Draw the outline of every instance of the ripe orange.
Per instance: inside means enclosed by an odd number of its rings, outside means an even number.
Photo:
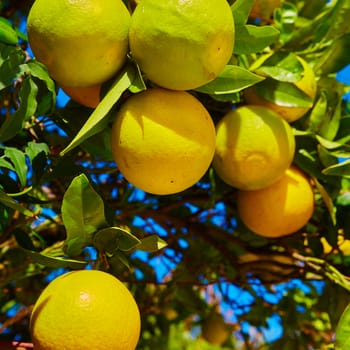
[[[292,165],[285,173],[283,177],[272,185],[262,189],[253,191],[238,191],[238,197],[237,206],[240,217],[244,224],[251,230],[257,234],[266,237],[274,238],[288,235],[297,231],[307,224],[313,213],[314,209],[314,196],[313,189],[308,177],[299,169]]]
[[[112,128],[111,139],[111,146],[118,168],[128,181],[137,187],[147,192],[155,194],[172,194],[185,190],[200,180],[210,166],[215,151],[215,126],[206,108],[192,95],[187,92],[167,90],[162,88],[151,88],[129,98],[122,106],[118,113]]]
[[[232,11],[226,0],[209,1],[205,0],[185,0],[181,1],[167,0],[160,1],[156,0],[143,0],[137,6],[132,16],[130,31],[130,44],[131,54],[147,77],[156,84],[165,88],[177,90],[189,90],[200,86],[212,80],[221,72],[232,56],[234,44],[234,25]]]
[[[74,101],[84,106],[91,108],[96,108],[100,101],[101,85],[102,84],[100,84],[92,86],[85,87],[81,87],[61,86],[62,90]]]
[[[244,98],[248,104],[256,104],[264,106],[269,108],[273,110],[283,117],[289,123],[297,120],[304,116],[311,107],[307,107],[291,106],[276,102],[272,102],[259,95],[256,90],[256,85],[244,90]],[[312,68],[305,60],[298,56],[297,58],[303,67],[304,71],[302,77],[299,81],[295,82],[294,85],[308,96],[313,100],[315,99],[317,91],[317,87],[316,78],[314,72]],[[261,57],[251,68],[253,70],[263,63],[267,59],[272,55],[268,54]],[[263,82],[259,84],[266,84],[266,81]],[[273,78],[267,78],[268,80]]]
[[[113,76],[122,66],[126,60],[128,49],[128,36],[131,16],[122,0],[106,0],[102,2],[98,0],[57,0],[53,1],[35,0],[28,16],[27,27],[30,46],[37,60],[46,65],[50,74],[60,85],[73,86],[89,86],[103,83]]]
[[[215,312],[210,315],[202,324],[202,337],[209,343],[215,345],[221,345],[228,339],[230,335],[230,331],[229,326],[225,323],[224,319],[221,314]]]
[[[55,350],[59,349],[72,350],[92,349],[97,350],[135,350],[140,334],[140,314],[136,303],[132,295],[125,285],[116,278],[108,273],[96,270],[81,270],[64,274],[52,281],[43,291],[34,305],[30,321],[30,327],[33,344],[36,350]]]
[[[216,149],[213,164],[214,169],[221,179],[228,184],[239,189],[248,190],[253,190],[262,188],[270,185],[279,179],[290,165],[294,157],[295,145],[295,139],[290,125],[275,112],[263,106],[246,105],[238,108],[227,113],[218,123],[216,129]]]

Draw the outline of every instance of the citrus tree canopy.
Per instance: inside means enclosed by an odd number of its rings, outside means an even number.
[[[350,157],[350,0],[107,0],[43,1],[1,0],[0,5],[0,342],[18,341],[34,344],[39,350],[64,349],[176,350],[255,349],[274,350],[349,349],[350,319]]]

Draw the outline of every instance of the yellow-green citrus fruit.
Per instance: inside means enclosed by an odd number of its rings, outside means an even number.
[[[282,178],[270,186],[256,191],[238,191],[238,199],[237,204],[238,212],[243,223],[252,231],[262,236],[270,238],[276,238],[288,235],[297,231],[307,224],[311,217],[314,211],[314,195],[312,186],[308,177],[299,169],[295,166],[291,166],[285,173]]]
[[[214,79],[223,69],[228,62],[232,55],[234,44],[234,25],[232,11],[226,0],[209,1],[205,0],[141,0],[132,16],[129,36],[131,53],[141,69],[149,79],[158,85],[169,89],[180,90],[187,90],[196,88]]]
[[[101,85],[102,84],[98,84],[98,85],[83,87],[79,87],[61,86],[61,89],[74,101],[84,106],[91,108],[96,108],[100,101]]]
[[[172,194],[185,190],[200,180],[210,166],[215,150],[215,127],[210,115],[202,103],[189,93],[184,91],[174,91],[161,88],[151,88],[129,98],[122,106],[118,113],[112,128],[111,139],[111,146],[117,166],[126,179],[135,186],[146,192],[157,194]]]
[[[281,105],[276,104],[271,102],[267,100],[263,97],[258,95],[256,91],[254,86],[249,88],[244,91],[244,95],[245,99],[248,104],[256,104],[264,106],[269,108],[273,110],[283,117],[288,123],[295,121],[299,119],[306,114],[307,111],[312,108]],[[293,84],[302,91],[313,100],[315,99],[317,91],[317,87],[316,78],[314,72],[312,68],[305,60],[298,56],[297,58],[303,67],[304,71],[301,79]],[[261,64],[272,55],[264,55],[257,63],[253,64],[256,69],[259,63]]]
[[[292,162],[295,150],[295,139],[290,125],[276,113],[267,107],[251,105],[247,105],[228,112],[218,123],[216,129],[216,149],[213,164],[214,169],[221,179],[228,184],[239,189],[248,190],[255,190],[268,186],[276,181],[281,177]]]
[[[35,303],[30,320],[30,327],[33,344],[36,350],[55,350],[59,349],[72,350],[92,349],[97,350],[134,350],[138,342],[140,331],[140,315],[138,307],[131,293],[122,282],[108,273],[96,270],[80,270],[67,273],[56,278],[45,288]]]
[[[221,314],[217,313],[214,313],[206,319],[202,325],[202,336],[205,340],[211,344],[216,345],[221,345],[228,339],[230,335],[230,331],[228,326],[225,322]]]
[[[60,85],[73,86],[89,86],[98,84],[106,81],[114,75],[124,64],[128,50],[128,35],[131,17],[122,0],[107,0],[103,1],[97,0],[58,0],[52,1],[36,0],[30,10],[28,17],[27,27],[30,46],[37,60],[46,65],[50,74]]]

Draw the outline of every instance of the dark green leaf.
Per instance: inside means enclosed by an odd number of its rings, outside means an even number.
[[[256,53],[261,51],[268,46],[274,43],[278,40],[279,35],[279,31],[275,27],[271,26],[263,26],[245,25],[240,26],[236,26],[235,31],[235,43],[234,50],[235,54],[247,54]]]
[[[114,254],[118,250],[125,251],[129,251],[135,248],[141,244],[140,240],[127,230],[123,228],[117,227],[110,227],[99,230],[94,236],[94,244],[100,251],[104,251],[110,254]]]
[[[11,209],[16,210],[25,215],[29,217],[34,217],[34,213],[29,210],[21,205],[11,197],[4,192],[5,191],[0,190],[0,202],[4,205],[11,208]]]
[[[234,22],[236,26],[240,26],[245,24],[247,21],[255,0],[236,0],[231,7],[234,19]]]
[[[141,244],[136,248],[139,250],[141,250],[147,252],[155,252],[164,248],[167,246],[167,243],[162,239],[156,235],[152,235],[141,239]]]
[[[350,160],[348,160],[338,164],[330,166],[326,168],[322,171],[325,175],[340,176],[347,177],[345,178],[350,178]]]
[[[26,57],[25,52],[17,47],[12,46],[8,46],[0,43],[0,91],[5,88],[11,85],[13,81],[21,76],[26,70],[26,65],[24,64]]]
[[[37,107],[37,103],[36,98],[38,90],[38,87],[30,77],[26,77],[21,86],[19,97],[20,101],[20,105],[18,109],[15,113],[5,120],[0,129],[0,142],[4,142],[12,138],[22,129],[23,125],[28,119],[34,115]]]
[[[52,256],[37,252],[28,250],[24,250],[26,254],[30,257],[33,262],[43,265],[47,267],[56,268],[63,268],[80,269],[84,268],[87,264],[87,262],[78,260],[70,259],[63,257]]]
[[[99,229],[107,225],[105,217],[104,207],[104,203],[101,197],[93,188],[85,174],[81,174],[73,179],[65,193],[63,199],[61,211],[62,211],[62,219],[66,229],[67,234],[66,245],[66,251],[68,255],[73,256],[80,254],[84,247],[91,244],[93,234]]]
[[[31,161],[39,154],[43,152],[45,154],[49,154],[49,148],[47,144],[45,143],[29,142],[26,147],[25,150],[26,155],[29,157],[30,161]]]
[[[313,104],[313,99],[293,84],[286,82],[280,82],[271,78],[267,78],[262,82],[257,84],[252,87],[258,95],[262,97],[268,101],[280,106],[291,107],[311,108]]]
[[[323,74],[325,75],[338,72],[350,63],[350,33],[344,34],[329,45],[328,49],[324,50],[321,56],[315,65],[315,70],[319,75]]]
[[[321,195],[322,199],[326,206],[330,215],[333,225],[335,226],[337,222],[336,217],[336,209],[334,205],[331,197],[328,193],[323,185],[315,178],[314,177],[314,182],[318,191]]]
[[[2,42],[6,44],[15,45],[17,44],[18,40],[17,33],[16,33],[15,29],[13,29],[12,25],[9,21],[2,17],[0,17],[0,42]]]
[[[40,96],[37,98],[39,114],[44,114],[50,111],[55,107],[56,101],[56,91],[55,84],[48,72],[45,66],[39,62],[35,60],[30,60],[27,64],[28,69],[31,76],[41,82],[43,84],[38,84],[39,88],[43,85],[44,88],[39,89]]]
[[[135,69],[134,65],[129,64],[120,74],[111,88],[107,93],[86,122],[78,133],[68,146],[59,154],[62,156],[80,144],[88,138],[104,129],[108,123],[108,119],[106,117],[111,109],[118,100],[124,91],[128,89],[132,82],[135,76]]]
[[[4,151],[4,155],[11,160],[12,164],[20,182],[23,187],[26,185],[27,181],[27,173],[28,167],[27,167],[25,154],[20,150],[12,147],[6,147]]]
[[[227,65],[222,72],[215,80],[196,89],[197,91],[213,95],[223,95],[236,93],[265,79],[241,67],[232,65]]]

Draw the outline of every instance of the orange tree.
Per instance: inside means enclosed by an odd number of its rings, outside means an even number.
[[[0,338],[30,341],[28,320],[33,305],[49,280],[67,270],[90,268],[105,270],[121,279],[133,293],[142,315],[142,329],[138,349],[324,349],[334,347],[334,335],[337,330],[335,349],[346,349],[349,314],[340,318],[350,299],[350,286],[347,275],[350,262],[350,252],[340,246],[350,238],[349,155],[350,121],[346,96],[348,84],[338,79],[338,73],[350,63],[349,1],[295,0],[277,2],[245,0],[230,1],[235,27],[234,49],[231,58],[219,75],[207,83],[188,91],[204,105],[216,126],[230,110],[250,104],[259,104],[285,116],[296,139],[292,164],[301,170],[313,187],[314,209],[311,217],[289,235],[264,237],[248,229],[239,215],[237,200],[240,189],[225,182],[211,165],[197,182],[181,192],[163,195],[147,193],[129,183],[115,164],[110,144],[110,132],[115,115],[129,97],[153,86],[130,54],[119,73],[101,86],[101,101],[96,108],[85,107],[77,102],[62,103],[62,91],[48,73],[47,67],[34,58],[29,46],[24,24],[33,1],[3,1],[0,7]],[[248,178],[260,171],[255,160],[262,160],[255,154],[246,173]],[[139,2],[124,1],[131,15]],[[211,319],[217,319],[206,334]],[[186,162],[184,170],[191,169],[191,162]],[[270,166],[268,161],[261,170]]]

